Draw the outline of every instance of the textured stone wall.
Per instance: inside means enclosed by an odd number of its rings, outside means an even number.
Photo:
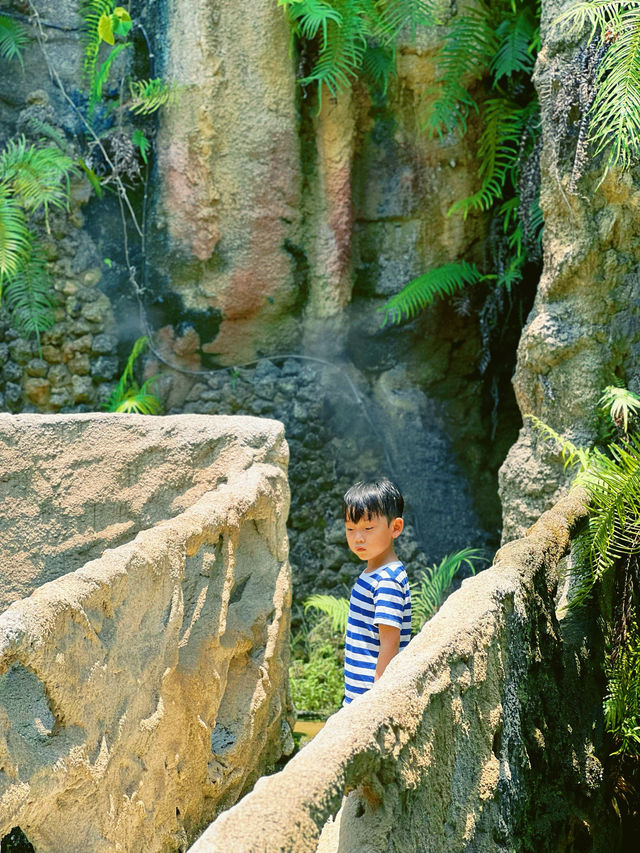
[[[639,234],[640,186],[634,173],[612,170],[603,181],[603,161],[584,152],[575,163],[578,132],[585,115],[579,104],[579,86],[589,87],[586,35],[568,40],[566,28],[554,25],[554,18],[575,1],[542,3],[542,47],[536,64],[535,79],[541,105],[543,137],[541,168],[541,205],[544,216],[544,267],[534,305],[519,343],[517,365],[513,382],[521,414],[533,413],[576,444],[587,446],[596,438],[598,401],[605,385],[624,383],[637,393],[640,389],[640,321]],[[540,438],[530,424],[525,423],[500,472],[500,491],[504,509],[503,539],[507,540],[521,534],[532,521],[564,492],[569,474],[564,470],[558,447]]]
[[[371,691],[329,719],[322,731],[276,775],[259,781],[252,793],[218,818],[190,849],[191,853],[354,853],[485,851],[549,851],[562,849],[562,838],[589,838],[597,850],[611,829],[598,811],[602,778],[600,700],[588,624],[572,615],[557,619],[554,604],[559,562],[568,547],[571,530],[585,516],[584,495],[574,493],[539,520],[527,537],[500,549],[491,568],[466,581],[391,665]]]
[[[14,470],[2,478],[3,507],[10,501],[16,527],[30,541],[29,527],[37,517],[37,505],[22,514],[35,492],[50,493],[62,519],[71,520],[71,539],[88,542],[94,558],[9,606],[0,617],[0,838],[19,826],[38,853],[137,853],[183,849],[202,826],[246,791],[292,745],[287,680],[290,580],[285,522],[288,510],[287,451],[281,425],[267,421],[197,417],[151,419],[132,416],[77,417],[43,421],[22,417],[4,420],[3,436],[12,430]],[[114,513],[113,524],[135,522],[127,542],[101,552],[107,542],[92,541],[91,518],[106,503]],[[23,440],[32,436],[32,491],[12,490],[26,476]],[[117,465],[127,443],[133,448],[134,461]],[[2,550],[3,576],[17,560]],[[67,466],[68,482],[56,467],[55,452]],[[156,508],[143,505],[147,485]],[[49,532],[41,525],[42,546],[48,545]],[[142,464],[135,466],[136,447]],[[34,452],[45,447],[41,460]]]

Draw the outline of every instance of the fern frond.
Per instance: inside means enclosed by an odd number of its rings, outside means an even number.
[[[501,22],[496,31],[499,42],[498,50],[491,62],[490,69],[494,78],[494,86],[504,77],[509,77],[513,74],[520,71],[530,74],[533,68],[534,59],[530,47],[534,38],[535,26],[529,10],[525,8],[514,18],[508,18]]]
[[[333,631],[344,634],[346,631],[349,607],[349,601],[345,598],[338,598],[330,595],[320,594],[313,594],[306,599],[303,606],[306,614],[308,609],[313,608],[330,617]]]
[[[159,78],[154,78],[147,80],[132,81],[130,85],[131,101],[128,106],[131,112],[137,115],[149,115],[166,105],[174,102],[177,94],[176,86],[168,83]]]
[[[607,682],[607,690],[603,705],[606,730],[611,733],[618,746],[616,754],[640,756],[640,632],[636,621],[632,621],[629,627],[626,642],[613,661],[609,661],[605,667]]]
[[[94,113],[95,107],[102,98],[103,89],[108,80],[113,62],[123,51],[131,46],[129,43],[120,43],[113,48],[97,70],[94,67],[94,72],[91,84],[87,113],[88,120],[91,121]]]
[[[438,13],[435,2],[422,0],[388,0],[382,7],[378,25],[375,33],[388,43],[394,43],[403,30],[408,29],[413,39],[419,27],[431,27],[443,23]]]
[[[22,136],[15,140],[10,140],[0,155],[0,173],[5,184],[9,185],[16,198],[28,212],[43,207],[47,211],[48,206],[62,207],[66,203],[67,195],[65,181],[76,168],[72,159],[56,147],[51,146],[43,147],[27,144],[26,137]]]
[[[4,15],[0,15],[0,57],[10,60],[17,59],[23,67],[22,52],[29,42],[27,32],[22,25],[10,18]]]
[[[628,0],[586,0],[572,5],[552,21],[554,25],[562,26],[568,35],[574,35],[583,31],[587,24],[591,27],[589,41],[591,41],[598,30],[603,33],[610,22],[618,16],[619,12],[628,5]]]
[[[355,79],[362,66],[367,45],[366,37],[368,30],[366,21],[361,14],[362,10],[358,2],[350,3],[346,2],[345,9],[349,14],[342,15],[340,25],[330,20],[327,37],[323,42],[316,64],[308,76],[299,81],[304,84],[318,83],[319,109],[322,104],[322,95],[323,85],[334,98],[341,89],[348,87],[351,79]]]
[[[28,256],[33,237],[27,227],[24,211],[11,192],[10,188],[4,183],[0,183],[0,298],[2,294],[2,286],[5,281],[16,275]]]
[[[452,205],[447,214],[460,213],[465,217],[473,210],[488,210],[496,200],[502,197],[505,182],[518,162],[520,151],[520,141],[530,113],[530,107],[522,108],[505,97],[487,99],[483,107],[484,128],[479,141],[478,154],[480,161],[478,173],[482,181],[480,189],[471,196],[459,200]]]
[[[162,409],[161,401],[150,391],[151,380],[147,380],[139,389],[136,384],[127,389],[123,397],[114,404],[110,404],[108,410],[115,413],[130,413],[148,415],[156,415],[160,413]]]
[[[421,310],[432,303],[436,298],[450,295],[467,286],[477,283],[488,277],[482,275],[474,264],[463,261],[456,263],[449,263],[436,268],[408,283],[400,292],[395,295],[383,306],[377,310],[384,312],[383,326],[389,321],[398,323],[404,318],[410,319]]]
[[[609,46],[598,68],[597,84],[598,90],[591,109],[590,134],[596,153],[608,151],[608,167],[617,165],[627,168],[640,157],[640,6],[623,9],[608,25],[612,30],[612,35],[608,38]]]
[[[343,22],[342,16],[338,10],[328,3],[321,0],[302,0],[288,6],[289,19],[294,23],[299,33],[308,40],[315,38],[319,31],[322,31],[322,47],[326,48],[329,38],[329,22],[339,25]]]
[[[52,292],[49,274],[46,269],[44,257],[36,245],[32,244],[30,253],[18,271],[7,283],[4,289],[4,303],[9,312],[12,326],[24,337],[35,336],[40,347],[40,334],[51,328],[55,322],[55,300]]]
[[[445,600],[450,589],[454,578],[464,564],[469,568],[472,574],[476,574],[476,564],[488,562],[480,549],[466,548],[446,556],[438,563],[421,571],[416,580],[410,583],[412,606],[412,629],[415,634],[437,611]]]
[[[607,386],[604,390],[599,402],[599,406],[601,410],[607,413],[613,422],[617,425],[622,422],[623,432],[628,433],[628,427],[629,417],[637,415],[640,410],[640,399],[637,395],[625,388],[613,386]]]
[[[465,132],[467,117],[471,109],[477,110],[477,105],[465,87],[468,82],[482,75],[498,47],[496,34],[490,23],[490,12],[483,3],[476,8],[470,9],[455,17],[450,27],[437,60],[437,70],[438,78],[435,85],[428,90],[429,106],[423,126],[430,138],[437,134],[442,140],[449,131],[461,135]]]
[[[590,513],[587,529],[576,539],[575,547],[582,570],[571,604],[575,606],[588,598],[593,588],[609,571],[618,557],[626,555],[640,553],[640,440],[635,436],[630,436],[626,446],[610,445],[611,458],[595,448],[590,455],[589,466],[580,476],[580,484],[587,490],[590,500]]]
[[[580,465],[582,469],[588,468],[593,451],[589,448],[583,448],[579,447],[569,440],[564,438],[543,421],[534,415],[529,413],[524,416],[525,420],[529,420],[537,432],[543,435],[559,446],[565,469],[573,465]]]
[[[362,63],[362,69],[367,80],[384,94],[387,90],[390,77],[395,73],[395,65],[396,61],[395,50],[390,48],[379,45],[368,44],[363,56]]]

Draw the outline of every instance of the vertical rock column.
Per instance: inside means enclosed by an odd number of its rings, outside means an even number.
[[[592,443],[596,435],[598,401],[605,386],[619,379],[637,391],[640,366],[640,285],[637,274],[640,257],[640,188],[630,172],[610,171],[603,181],[603,161],[576,150],[576,137],[584,118],[578,86],[589,86],[585,40],[568,42],[565,28],[553,24],[558,13],[572,4],[542,3],[542,46],[534,74],[541,105],[543,140],[541,167],[541,205],[544,216],[544,266],[534,305],[519,342],[517,367],[513,380],[517,401],[523,416],[532,413],[580,446]],[[499,473],[505,541],[520,535],[565,490],[572,472],[564,472],[559,448],[542,439],[526,419],[517,442],[511,449]]]
[[[170,0],[167,24],[165,77],[181,86],[175,103],[164,110],[158,141],[158,199],[155,222],[165,238],[154,236],[155,267],[166,276],[168,288],[180,294],[186,308],[218,315],[222,319],[216,339],[206,341],[203,350],[229,358],[252,358],[256,347],[267,345],[277,323],[283,335],[282,319],[296,302],[295,258],[289,249],[298,243],[300,178],[294,71],[289,46],[289,29],[282,12],[272,0],[238,0],[232,4],[215,0]]]

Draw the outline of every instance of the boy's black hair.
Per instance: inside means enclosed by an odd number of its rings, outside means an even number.
[[[404,506],[404,498],[396,485],[386,478],[381,478],[368,482],[357,482],[344,494],[343,502],[344,520],[356,523],[363,518],[367,519],[373,516],[384,516],[389,524],[393,518],[402,517]]]

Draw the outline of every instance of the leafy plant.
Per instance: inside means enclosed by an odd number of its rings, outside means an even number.
[[[321,106],[324,87],[334,97],[363,72],[377,85],[384,90],[395,65],[395,43],[401,31],[407,26],[414,33],[417,27],[431,25],[436,21],[432,1],[418,0],[278,0],[278,5],[283,7],[292,27],[292,34],[312,44],[315,58],[308,74],[301,79],[301,84],[317,84],[319,106]]]
[[[21,24],[6,16],[0,14],[0,57],[10,60],[16,60],[23,66],[22,53],[29,41],[25,28]]]
[[[477,283],[487,278],[480,273],[475,264],[470,264],[465,261],[457,263],[452,263],[435,268],[427,273],[412,280],[397,294],[390,298],[385,305],[377,309],[384,313],[383,325],[390,321],[399,322],[404,318],[411,318],[437,298],[452,294],[468,285]]]
[[[40,334],[50,328],[54,321],[54,300],[44,260],[38,245],[33,218],[41,209],[44,213],[45,223],[48,227],[49,207],[65,207],[68,197],[68,178],[75,169],[73,161],[57,147],[29,144],[22,136],[8,142],[0,155],[0,296],[8,310],[12,324],[22,334],[28,337],[34,335],[40,345]]]
[[[445,556],[440,562],[420,571],[418,577],[410,583],[412,602],[412,632],[417,633],[423,626],[441,607],[450,591],[454,579],[462,567],[466,565],[472,574],[476,574],[476,564],[488,562],[480,549],[466,548]]]
[[[45,260],[36,242],[31,246],[23,262],[5,289],[4,296],[4,303],[9,312],[12,326],[24,337],[35,337],[40,349],[40,335],[55,324],[55,301],[51,289],[49,275],[46,269]]]
[[[289,673],[292,698],[298,710],[325,716],[338,709],[342,701],[344,689],[343,673],[344,651],[344,634],[346,627],[346,615],[343,623],[341,613],[348,608],[348,600],[324,595],[312,595],[305,601],[300,621],[301,627],[292,638],[291,644],[292,660]],[[309,610],[317,610],[318,614],[309,616]]]
[[[303,606],[305,614],[311,607],[329,617],[332,630],[341,635],[345,634],[347,624],[349,605],[349,600],[345,598],[338,598],[332,595],[318,594],[313,594],[306,599]]]
[[[539,258],[543,221],[538,201],[539,187],[539,108],[531,80],[532,69],[539,43],[538,12],[532,0],[510,0],[496,4],[480,3],[458,12],[448,23],[436,64],[436,81],[428,90],[424,126],[429,135],[444,139],[448,133],[460,137],[466,134],[469,114],[473,112],[480,116],[482,127],[478,145],[478,176],[481,184],[476,192],[453,203],[447,214],[466,217],[471,213],[489,213],[493,266],[482,272],[467,261],[444,264],[411,281],[380,309],[384,314],[384,323],[409,318],[432,302],[434,297],[448,295],[464,287],[486,281],[509,292],[521,279],[526,262]],[[493,94],[479,107],[469,89],[474,81],[489,76]],[[490,292],[480,313],[485,350],[493,333],[487,326],[487,317],[495,313],[496,300]],[[480,362],[486,367],[488,356],[486,352]]]
[[[134,413],[149,415],[157,414],[162,410],[161,402],[153,392],[152,387],[156,377],[149,378],[140,386],[134,378],[134,367],[137,360],[148,344],[147,336],[142,336],[135,341],[124,370],[106,406],[107,412]]]

